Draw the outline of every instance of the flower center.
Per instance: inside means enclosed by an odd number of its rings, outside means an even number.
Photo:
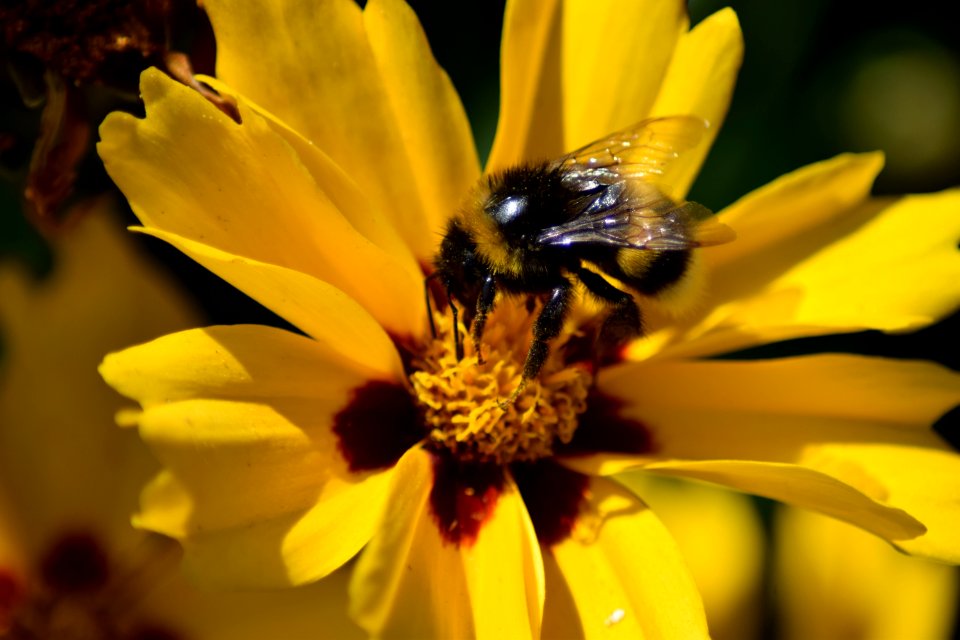
[[[469,334],[460,329],[464,341],[465,358],[456,360],[451,314],[435,313],[437,336],[413,362],[416,372],[410,377],[416,397],[424,412],[424,422],[429,432],[428,439],[436,448],[449,450],[459,460],[502,464],[535,460],[552,455],[555,442],[568,443],[573,438],[579,415],[585,411],[592,375],[581,366],[565,366],[556,348],[551,349],[551,354],[540,375],[520,389],[524,361],[529,347],[532,323],[538,312],[530,313],[524,300],[507,299],[501,302],[489,318],[482,340],[483,363],[479,361]],[[562,335],[554,342],[562,342],[567,336]],[[518,388],[519,393],[509,401]]]

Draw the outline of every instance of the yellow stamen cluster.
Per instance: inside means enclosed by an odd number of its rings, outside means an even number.
[[[581,366],[564,366],[555,348],[538,379],[529,381],[521,390],[523,364],[529,345],[532,321],[537,311],[531,314],[523,303],[508,300],[501,303],[490,317],[482,341],[483,364],[479,362],[468,335],[460,328],[465,344],[465,357],[458,362],[455,354],[452,322],[448,314],[435,314],[438,337],[430,343],[414,364],[417,371],[410,377],[417,397],[424,410],[426,424],[430,430],[429,438],[437,445],[451,451],[459,460],[501,463],[529,461],[552,455],[555,441],[566,443],[573,438],[579,415],[584,411],[592,375]]]

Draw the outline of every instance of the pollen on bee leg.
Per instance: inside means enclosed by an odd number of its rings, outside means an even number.
[[[413,362],[415,371],[410,378],[433,447],[448,451],[461,460],[503,464],[519,461],[530,461],[552,455],[555,444],[571,442],[580,416],[586,410],[588,392],[592,383],[592,374],[582,366],[566,366],[555,348],[538,378],[523,382],[522,373],[535,313],[531,313],[523,301],[503,301],[490,316],[484,332],[482,363],[470,341],[462,361],[455,356],[452,321],[448,314],[435,314],[437,335]],[[503,402],[519,389],[512,402]]]

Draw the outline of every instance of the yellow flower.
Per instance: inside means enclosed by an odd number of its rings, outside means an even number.
[[[784,508],[778,511],[774,529],[778,543],[776,556],[774,592],[782,614],[780,624],[785,638],[851,639],[950,638],[955,620],[960,581],[957,568],[899,553],[881,541],[847,524],[806,511]]]
[[[422,282],[445,222],[481,174],[465,116],[450,82],[434,61],[416,18],[402,0],[371,0],[362,11],[352,0],[207,4],[218,42],[217,90],[236,99],[242,123],[232,121],[193,92],[150,70],[141,77],[146,119],[114,114],[101,126],[100,154],[149,234],[170,243],[297,326],[304,335],[258,326],[223,326],[174,334],[108,357],[100,370],[110,384],[144,408],[133,420],[165,468],[144,490],[137,524],[182,540],[187,569],[216,584],[296,585],[326,576],[362,550],[351,583],[351,610],[358,623],[374,635],[547,637],[599,633],[697,638],[707,634],[702,605],[675,545],[648,506],[609,477],[634,469],[715,482],[844,518],[906,550],[956,561],[960,459],[928,427],[960,398],[960,377],[933,364],[832,354],[762,361],[706,360],[709,356],[775,340],[867,328],[909,330],[934,321],[960,302],[959,192],[873,202],[866,197],[882,158],[845,155],[796,172],[748,196],[719,215],[740,235],[738,241],[701,252],[706,289],[697,310],[679,319],[646,305],[647,336],[631,345],[626,362],[591,373],[566,361],[559,343],[543,372],[513,405],[498,402],[517,386],[530,330],[526,306],[501,302],[485,333],[486,363],[453,357],[450,314],[434,314],[440,335],[431,339]],[[724,9],[689,31],[682,2],[515,1],[507,6],[503,42],[501,115],[487,170],[542,156],[551,157],[651,115],[695,114],[720,127],[741,58],[741,36],[734,12]],[[678,166],[680,196],[692,181],[707,150],[705,144]],[[573,343],[573,326],[557,342]]]
[[[14,638],[162,638],[196,640],[279,637],[308,639],[328,633],[339,638],[361,635],[342,611],[346,602],[346,573],[329,583],[278,593],[214,594],[198,591],[178,575],[180,550],[174,541],[130,527],[129,517],[136,507],[138,488],[159,468],[134,431],[116,429],[114,415],[124,402],[101,382],[94,369],[105,351],[163,332],[192,326],[197,321],[176,289],[136,252],[108,214],[109,201],[96,200],[75,208],[70,215],[75,224],[55,242],[53,274],[38,283],[9,263],[0,267],[0,327],[4,348],[0,366],[0,636]]]

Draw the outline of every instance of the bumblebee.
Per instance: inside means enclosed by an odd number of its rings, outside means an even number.
[[[675,161],[702,140],[709,123],[696,117],[678,116],[647,120],[576,150],[556,160],[513,167],[484,178],[476,189],[471,203],[451,217],[434,263],[435,271],[428,279],[438,278],[444,287],[456,328],[460,304],[478,354],[486,321],[499,295],[539,297],[544,303],[533,325],[533,337],[523,368],[521,386],[539,374],[549,354],[549,342],[559,334],[575,298],[575,282],[609,308],[597,334],[598,350],[608,350],[642,334],[641,311],[634,296],[657,297],[677,285],[687,275],[692,249],[733,240],[734,232],[714,219],[710,210],[696,203],[675,201],[668,195]],[[455,328],[456,357],[463,358],[463,339]]]

